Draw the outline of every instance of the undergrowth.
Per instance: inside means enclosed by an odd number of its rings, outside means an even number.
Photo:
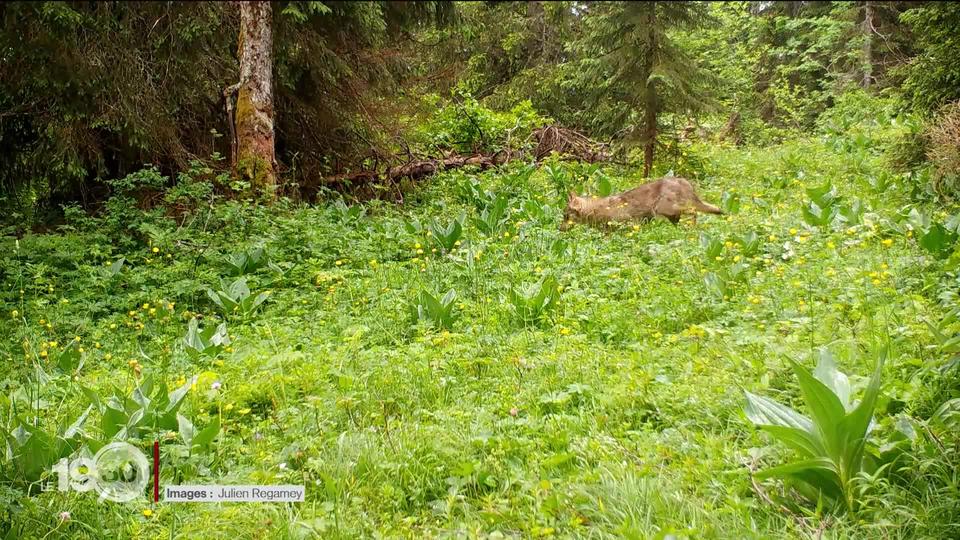
[[[46,492],[31,495],[5,457],[0,495],[0,521],[14,538],[137,537],[249,537],[252,530],[270,538],[481,537],[802,538],[824,528],[834,537],[944,538],[958,536],[955,412],[939,410],[957,392],[956,369],[948,364],[956,323],[945,317],[956,304],[955,219],[908,199],[911,176],[889,172],[876,142],[842,133],[805,138],[760,149],[690,144],[664,167],[696,178],[701,196],[729,212],[676,226],[660,221],[605,232],[587,228],[558,231],[565,189],[624,190],[641,182],[636,170],[553,161],[533,172],[521,163],[496,171],[453,170],[426,181],[398,207],[384,203],[258,207],[231,200],[199,205],[186,219],[151,213],[76,219],[56,233],[2,239],[1,416],[9,433],[17,416],[48,431],[76,419],[91,403],[88,392],[133,392],[148,375],[172,388],[192,382],[180,412],[198,427],[219,423],[219,435],[205,448],[184,447],[183,430],[153,427],[130,439],[146,448],[159,438],[164,459],[162,483],[306,483],[306,502],[298,504],[223,505],[98,502],[92,494]],[[813,368],[821,348],[829,351],[859,397],[876,362],[866,352],[881,343],[889,349],[867,452],[890,465],[851,480],[856,512],[828,512],[775,481],[754,479],[750,471],[784,462],[790,454],[746,420],[744,390],[798,407],[800,399],[789,360]],[[76,347],[82,361],[56,364],[66,347]],[[91,440],[105,436],[103,422],[82,427]]]

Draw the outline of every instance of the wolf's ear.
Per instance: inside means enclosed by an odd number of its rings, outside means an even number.
[[[568,204],[572,203],[577,197],[574,191],[570,190],[568,194]]]

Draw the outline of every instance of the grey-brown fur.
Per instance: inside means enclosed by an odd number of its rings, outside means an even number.
[[[686,179],[675,177],[665,177],[656,181],[644,184],[622,193],[600,198],[580,197],[570,192],[561,230],[567,230],[575,223],[583,223],[595,225],[604,225],[609,222],[626,221],[644,221],[660,215],[677,225],[682,214],[692,214],[695,220],[697,212],[716,214],[723,214],[722,210],[699,199],[692,186]]]

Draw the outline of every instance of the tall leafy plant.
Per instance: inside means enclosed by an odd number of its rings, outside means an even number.
[[[230,340],[225,322],[215,326],[211,324],[202,329],[199,328],[198,318],[192,318],[188,324],[187,334],[183,338],[184,350],[190,355],[192,359],[196,360],[203,356],[214,357],[230,344]]]
[[[431,234],[440,248],[448,252],[453,250],[462,236],[463,232],[462,223],[462,218],[458,218],[445,225],[440,223],[435,220],[431,223],[430,230]]]
[[[224,259],[224,263],[228,271],[231,276],[240,276],[252,273],[268,265],[269,261],[269,256],[263,247],[256,248],[232,254]]]
[[[505,194],[499,194],[481,210],[480,216],[473,219],[473,225],[484,234],[488,236],[496,235],[502,227],[508,220],[508,200]]]
[[[259,306],[268,298],[268,292],[262,292],[253,297],[245,278],[241,277],[231,282],[221,280],[221,288],[215,291],[211,289],[207,289],[207,295],[222,311],[227,316],[239,315],[241,317],[246,317],[254,313]]]
[[[420,291],[415,300],[411,306],[411,310],[414,320],[428,322],[439,328],[450,330],[457,317],[453,311],[456,295],[456,291],[453,289],[448,290],[442,298],[424,289]]]
[[[882,369],[886,354],[885,350],[881,351],[873,373],[859,403],[851,401],[851,387],[847,376],[838,370],[830,353],[822,349],[817,367],[812,373],[797,362],[791,360],[790,365],[797,378],[801,396],[811,416],[806,416],[789,407],[771,399],[746,392],[747,405],[744,410],[748,419],[794,451],[799,459],[762,471],[756,475],[760,478],[778,477],[790,482],[800,493],[812,500],[825,501],[850,511],[855,511],[856,491],[853,485],[854,478],[864,469],[864,450],[879,392]]]
[[[510,289],[508,297],[518,318],[524,323],[534,322],[542,318],[552,308],[558,303],[560,296],[559,286],[555,278],[551,276],[546,276],[538,282],[532,285],[518,289]]]

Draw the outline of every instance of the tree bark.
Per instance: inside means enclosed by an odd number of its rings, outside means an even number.
[[[250,182],[251,186],[256,193],[273,197],[276,189],[274,129],[274,114],[272,90],[272,17],[270,3],[265,1],[241,1],[240,6],[241,21],[238,52],[240,71],[240,77],[235,116],[237,145],[235,172],[239,177]]]
[[[650,79],[654,66],[654,56],[658,45],[656,41],[656,2],[649,2],[648,7],[648,38],[645,44],[643,74],[645,78],[644,95],[644,116],[642,137],[644,144],[644,177],[649,177],[653,165],[656,142],[658,133],[657,128],[657,120],[659,103],[656,88],[656,82]]]
[[[649,84],[646,94],[644,117],[644,129],[643,133],[644,145],[644,177],[649,177],[653,164],[657,134],[657,113],[656,108],[657,96],[652,84]]]
[[[860,85],[865,89],[870,87],[873,81],[873,54],[872,50],[874,26],[874,7],[870,1],[864,1],[864,18],[862,24],[863,39],[864,39],[862,52],[863,56],[863,77]]]
[[[526,4],[526,16],[529,22],[528,38],[529,42],[526,53],[528,55],[527,62],[527,66],[534,62],[534,58],[542,57],[546,48],[546,36],[548,29],[546,22],[546,18],[545,9],[541,1],[528,1]]]
[[[731,140],[734,144],[738,146],[742,144],[741,121],[741,113],[738,111],[733,111],[724,127],[721,131],[719,136],[720,140]]]
[[[228,87],[223,90],[224,103],[226,112],[229,135],[230,151],[229,157],[231,170],[236,171],[238,154],[237,143],[237,136],[234,112],[234,98],[239,88],[239,82]]]

